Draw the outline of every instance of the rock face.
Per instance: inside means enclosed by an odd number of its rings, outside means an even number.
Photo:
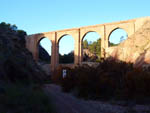
[[[94,54],[89,51],[89,49],[83,49],[83,55],[85,55],[85,54],[89,57],[96,56]]]
[[[130,37],[127,37],[129,38],[118,45],[119,46],[114,47],[110,47],[106,49],[106,56],[109,57],[119,60],[123,61],[128,62],[134,63],[135,66],[142,66],[148,64],[150,64],[150,21],[146,21],[144,25],[138,30],[137,29],[137,33],[136,31],[135,34]]]
[[[95,56],[97,55],[92,53],[88,50],[90,49],[83,49],[83,61],[89,62],[93,62],[99,57]]]
[[[0,81],[8,81],[12,82],[19,81],[31,81],[40,82],[45,75],[44,73],[38,66],[33,59],[32,55],[25,47],[25,34],[24,34],[21,36],[18,30],[14,30],[10,24],[1,23],[0,26]],[[24,32],[22,31],[22,33],[26,33]]]

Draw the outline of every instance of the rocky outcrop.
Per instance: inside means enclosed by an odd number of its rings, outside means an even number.
[[[83,49],[83,55],[87,55],[89,57],[96,56],[96,55],[90,52],[89,49]]]
[[[130,37],[126,40],[119,44],[118,46],[114,47],[110,47],[106,49],[106,56],[109,57],[119,60],[129,62],[134,63],[135,66],[140,66],[150,64],[150,21],[146,21],[144,25],[138,30],[135,33],[135,34]]]
[[[93,54],[93,53],[88,50],[90,49],[83,49],[83,61],[89,62],[93,62],[99,57],[97,56],[95,55],[97,54]]]

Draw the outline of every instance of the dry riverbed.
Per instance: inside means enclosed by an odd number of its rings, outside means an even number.
[[[44,89],[47,95],[50,95],[52,103],[56,108],[56,112],[59,113],[150,113],[150,105],[134,105],[130,104],[126,106],[119,105],[115,104],[113,104],[113,102],[108,103],[110,102],[93,101],[89,100],[87,101],[80,99],[77,98],[68,93],[65,93],[61,91],[61,87],[57,85],[52,84],[48,84],[44,86]]]

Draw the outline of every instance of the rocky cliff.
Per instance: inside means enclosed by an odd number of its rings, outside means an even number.
[[[136,31],[135,34],[129,37],[127,37],[129,38],[118,45],[119,46],[114,47],[110,47],[106,49],[106,53],[107,57],[115,58],[115,59],[128,62],[134,63],[135,66],[140,66],[148,64],[150,64],[150,21],[146,21],[141,28]]]

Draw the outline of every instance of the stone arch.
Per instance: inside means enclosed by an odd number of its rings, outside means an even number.
[[[66,36],[70,36],[75,40],[71,34],[65,34],[60,37],[59,37],[57,42],[59,45],[60,40],[64,37]]]
[[[46,38],[50,41],[51,45],[50,49],[51,47],[51,56],[52,56],[52,41],[49,37],[43,36],[42,36],[38,38],[37,41],[36,45],[37,57],[37,61],[39,58],[39,47],[41,40],[44,40],[42,39]],[[52,61],[52,57],[51,58],[50,56],[50,61]],[[46,51],[46,50],[45,49],[45,51]],[[51,64],[51,63],[50,62],[50,64]]]
[[[39,38],[38,39],[36,44],[37,48],[39,44],[42,39],[46,38],[50,40],[50,41],[52,45],[52,40],[50,38],[43,36]]]
[[[75,47],[75,39],[72,35],[68,34],[66,34],[62,35],[59,39],[58,37],[57,43],[58,53],[59,54],[58,57],[59,60],[58,61],[59,64],[70,64],[71,63],[72,64],[73,63],[74,65],[75,61],[75,53],[74,55]],[[67,62],[60,62],[60,55],[64,56],[60,53],[60,50],[62,46],[60,45],[61,41],[64,37],[65,41],[68,37],[69,41],[70,39],[73,41],[73,49],[72,47],[73,51],[71,52],[70,50],[70,53],[63,53],[65,54],[69,54],[73,55],[73,58],[71,57],[73,61],[71,62],[65,63]],[[72,38],[73,39],[71,39],[71,38]]]
[[[84,37],[89,33],[94,32],[98,34],[99,34],[100,38],[101,36],[99,32],[94,30],[90,30],[90,31],[85,32],[83,36],[81,37],[81,41],[83,41]]]
[[[58,57],[59,53],[59,42],[62,37],[66,35],[69,35],[73,37],[71,38],[73,38],[75,42],[74,43],[74,64],[78,64],[79,62],[79,45],[80,41],[79,38],[80,40],[79,35],[79,29],[71,29],[67,30],[64,30],[55,32],[56,40],[55,38],[56,42],[55,40],[56,44],[55,42],[56,46],[55,44],[56,50],[56,63],[58,66],[59,62],[59,55]]]
[[[105,48],[107,49],[109,46],[109,37],[111,33],[115,30],[119,28],[124,30],[124,32],[125,30],[128,36],[129,37],[134,34],[135,30],[134,21],[123,21],[121,22],[120,22],[112,24],[105,25],[105,34],[106,32],[105,39]]]
[[[59,36],[60,35],[57,35],[57,39],[56,44],[58,45],[60,40],[64,37],[67,36],[71,36],[75,41],[75,39],[72,34],[68,33],[64,34],[63,34]]]
[[[128,33],[126,29],[119,27],[117,27],[112,30],[111,31],[108,36],[108,40],[109,38],[112,33],[113,32],[118,29],[120,29],[124,30],[127,34],[128,37]]]
[[[126,37],[127,36],[125,40],[128,38],[128,33],[124,28],[120,27],[117,27],[112,30],[111,31],[108,36],[108,48],[110,45],[110,37],[112,34],[114,32],[118,30],[121,30],[122,32],[126,33]],[[119,44],[118,42],[117,44]],[[119,32],[120,32],[121,31],[119,31]]]
[[[87,35],[91,33],[94,33],[100,36],[98,38],[102,39],[101,38],[101,37],[100,33],[96,30],[90,30],[86,32],[85,32],[81,38],[81,61],[83,61],[83,43],[84,39]],[[99,42],[102,43],[102,42],[103,41]],[[100,48],[101,48],[101,47],[100,46]],[[101,50],[100,49],[100,51],[101,51]],[[101,55],[101,54],[100,53],[100,55]]]

